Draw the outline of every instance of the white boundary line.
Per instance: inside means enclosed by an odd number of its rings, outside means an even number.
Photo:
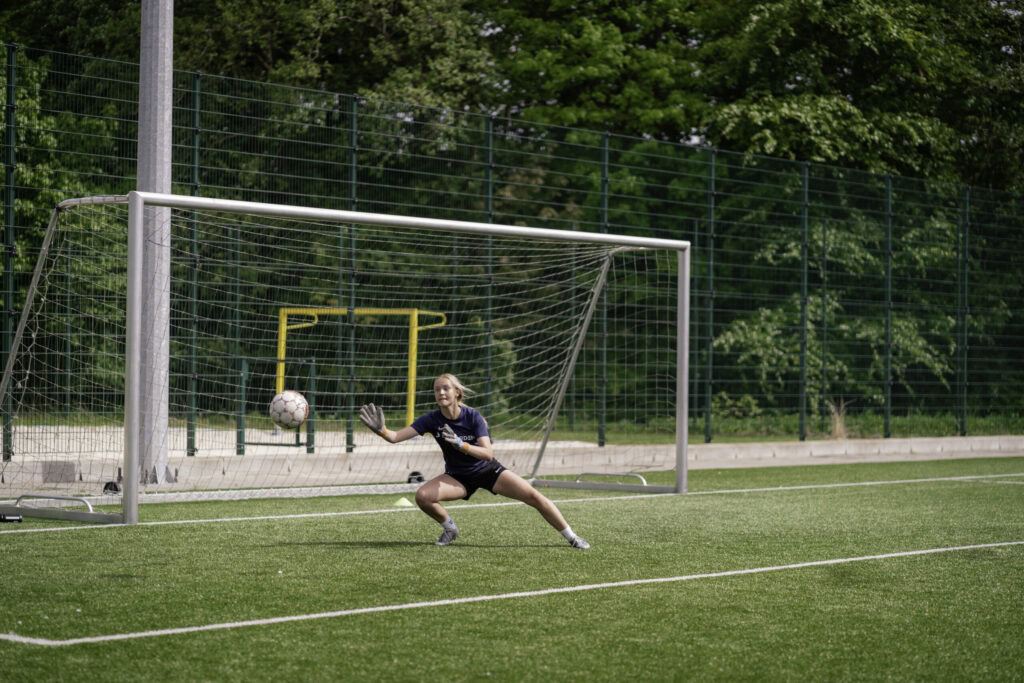
[[[994,479],[1009,477],[1024,477],[1024,472],[982,475],[970,475],[914,479],[799,485],[742,489],[729,489],[689,492],[680,497],[694,496],[789,491],[872,486]],[[367,515],[373,514],[418,511],[416,507],[365,510],[238,517],[140,522],[136,526],[155,526],[172,525],[316,518]],[[120,528],[129,525],[119,524],[96,524],[94,525],[50,527],[0,530],[0,535],[18,533],[41,533],[83,530]],[[598,502],[653,498],[674,497],[678,494],[658,493],[594,497],[556,500],[557,504]],[[493,503],[457,504],[449,507],[460,510],[524,505],[518,501]],[[995,482],[1000,483],[1024,483],[1020,482]]]
[[[652,584],[681,582],[700,579],[721,578],[811,567],[819,567],[865,561],[910,557],[950,552],[1024,545],[1024,540],[936,548],[796,563],[791,564],[668,577],[629,580],[468,597],[348,609],[325,612],[203,625],[55,640],[22,636],[15,634],[0,634],[0,640],[38,646],[55,647],[129,640],[305,621],[328,619],[365,614],[466,604],[490,601],[535,597],[566,593]]]

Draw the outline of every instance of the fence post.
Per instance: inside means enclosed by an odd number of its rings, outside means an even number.
[[[827,221],[822,221],[821,264],[820,268],[821,278],[821,377],[820,406],[820,418],[821,432],[825,431],[828,398],[827,331],[827,309],[828,305],[827,282],[827,257],[828,253],[827,242]]]
[[[3,349],[5,361],[11,352],[13,344],[14,326],[14,260],[16,249],[14,218],[16,154],[16,75],[17,45],[7,44],[6,55],[5,158],[5,202],[4,213],[5,235],[4,272],[4,328]],[[13,455],[13,435],[11,418],[13,406],[11,385],[9,385],[3,397],[3,444],[2,458],[5,462],[11,460]]]
[[[339,233],[343,241],[346,231],[349,235],[348,248],[349,277],[348,282],[348,301],[346,321],[348,336],[347,352],[348,386],[346,394],[348,403],[346,414],[346,454],[355,451],[354,435],[355,425],[354,413],[356,408],[352,400],[355,395],[355,323],[356,289],[355,277],[356,267],[355,227],[350,226]],[[357,180],[358,162],[358,100],[354,95],[351,99],[350,116],[350,210],[354,211],[358,210],[358,184]],[[339,302],[343,299],[339,291]]]
[[[885,356],[884,379],[884,421],[883,434],[884,438],[890,438],[892,434],[891,429],[892,395],[892,323],[893,301],[892,276],[893,259],[892,222],[893,217],[892,190],[892,176],[887,174],[885,178],[886,182],[885,241],[885,289],[886,293],[885,318]]]
[[[715,293],[714,286],[715,221],[716,209],[716,151],[711,148],[710,153],[708,176],[708,191],[707,222],[708,228],[707,251],[707,294],[708,300],[706,312],[706,321],[707,335],[706,339],[705,406],[704,412],[705,424],[705,443],[710,443],[712,439],[712,395],[713,373],[713,343],[714,337],[713,326]]]
[[[598,447],[604,447],[606,443],[607,394],[608,384],[607,338],[608,320],[607,289],[603,287],[599,297],[599,306],[598,310],[600,338],[599,355],[598,435]],[[609,233],[609,189],[610,184],[609,169],[609,134],[606,130],[602,135],[601,160],[601,205],[600,228],[602,233]]]
[[[700,232],[700,219],[695,217],[692,221],[690,309],[691,313],[690,332],[690,353],[688,385],[687,389],[689,397],[688,402],[687,427],[688,435],[694,432],[689,423],[691,412],[696,414],[699,405],[698,394],[700,385],[699,344],[702,333],[701,323],[696,313],[700,307],[701,295],[700,288],[696,285],[699,257],[701,253]]]
[[[67,313],[64,317],[65,348],[66,350],[63,361],[65,378],[64,385],[65,396],[64,401],[65,419],[69,420],[73,411],[74,381],[74,370],[72,360],[72,350],[73,328],[71,311],[75,310],[74,305],[74,293],[69,289],[66,295],[65,309]],[[70,259],[64,259],[65,277],[67,282],[71,282],[72,274],[72,264]]]
[[[958,301],[957,312],[958,323],[957,346],[957,371],[958,375],[957,418],[958,435],[967,436],[967,370],[968,320],[970,309],[968,302],[969,227],[970,186],[965,185],[963,191],[963,201],[957,252],[958,256],[957,272],[958,288],[957,297]]]
[[[247,387],[249,379],[249,373],[248,360],[240,357],[239,362],[238,376],[239,380],[236,397],[237,410],[236,415],[236,456],[245,456],[246,411],[247,397]]]
[[[236,223],[228,228],[228,236],[233,245],[233,257],[232,269],[233,318],[231,322],[233,356],[241,359],[241,386],[239,394],[239,401],[240,421],[238,425],[239,433],[238,440],[243,444],[241,449],[236,449],[238,455],[244,455],[244,447],[246,423],[247,395],[247,387],[249,380],[249,362],[243,357],[241,308],[242,294],[241,274],[242,266],[241,248],[242,236],[242,226]]]
[[[485,296],[486,300],[485,318],[484,323],[487,342],[485,366],[486,370],[486,392],[489,399],[487,405],[485,418],[490,422],[491,414],[491,407],[495,402],[493,379],[493,346],[494,342],[493,329],[493,237],[489,235],[486,238],[486,260],[485,264],[486,286]],[[492,223],[494,218],[493,201],[494,193],[492,168],[493,164],[494,142],[494,118],[489,116],[486,120],[486,143],[487,193],[486,200],[487,222]]]
[[[807,436],[807,340],[808,267],[809,197],[809,164],[805,161],[802,165],[801,229],[801,288],[800,321],[801,330],[800,353],[799,422],[799,441],[805,441]]]
[[[306,441],[305,445],[307,454],[313,454],[315,450],[316,399],[317,391],[317,368],[316,359],[312,358],[309,364],[308,381],[306,387],[306,393],[308,408],[307,420],[305,425],[306,429]]]
[[[186,456],[195,456],[197,451],[196,442],[198,367],[196,352],[198,345],[198,274],[200,265],[199,260],[198,233],[198,211],[191,211],[191,261],[190,346],[189,395],[188,400],[187,441]],[[201,186],[200,163],[200,144],[201,140],[200,119],[201,73],[195,71],[192,75],[192,165],[190,195],[199,196]]]

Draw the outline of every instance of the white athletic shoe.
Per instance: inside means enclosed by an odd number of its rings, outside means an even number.
[[[573,540],[569,543],[573,548],[580,549],[590,549],[590,544],[586,540],[579,536],[575,536]]]
[[[440,546],[445,546],[449,545],[457,538],[458,534],[457,527],[452,529],[444,529],[441,535],[435,545]]]

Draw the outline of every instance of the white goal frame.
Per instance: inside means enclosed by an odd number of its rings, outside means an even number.
[[[154,392],[145,392],[143,372],[169,362],[159,349],[145,343],[145,328],[154,324],[144,318],[144,298],[154,296],[152,283],[146,283],[148,255],[144,254],[144,215],[147,208],[185,209],[259,215],[271,217],[398,228],[449,231],[487,236],[503,236],[566,242],[596,243],[631,250],[653,249],[674,251],[677,256],[676,314],[675,445],[676,483],[670,486],[626,483],[585,481],[578,480],[532,479],[537,486],[668,493],[687,492],[688,397],[689,377],[689,341],[691,253],[688,241],[415,217],[134,191],[126,195],[69,199],[57,205],[47,231],[30,291],[31,298],[61,211],[80,204],[128,204],[128,244],[126,322],[124,433],[122,515],[101,513],[0,505],[0,512],[73,520],[137,524],[141,468],[153,462],[152,455],[141,451],[152,446],[140,442],[146,398]],[[571,354],[570,365],[547,426],[540,452],[544,449],[562,401],[597,298],[586,312],[583,332]],[[28,300],[24,307],[0,387],[0,397],[9,390],[8,381],[32,302]],[[150,310],[162,310],[158,300]],[[151,279],[156,276],[149,267]]]

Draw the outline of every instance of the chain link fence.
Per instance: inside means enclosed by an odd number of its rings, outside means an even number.
[[[602,133],[186,72],[174,73],[173,181],[175,193],[312,206],[690,240],[694,246],[691,342],[691,434],[708,442],[718,437],[805,438],[1019,433],[1024,431],[1024,223],[1020,196],[978,188]],[[3,51],[4,352],[6,356],[43,229],[55,202],[72,196],[128,193],[135,185],[138,65],[5,45]],[[602,433],[637,392],[665,392],[672,382],[654,376],[642,387],[619,359],[629,357],[629,349],[585,348],[565,406],[567,418]]]

